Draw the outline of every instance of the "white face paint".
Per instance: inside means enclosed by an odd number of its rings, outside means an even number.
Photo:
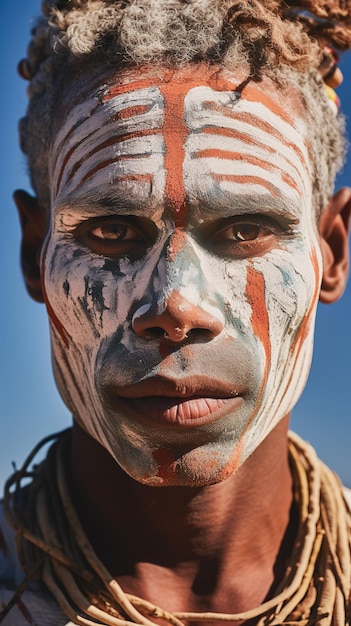
[[[303,119],[296,116],[297,101],[280,98],[270,84],[246,86],[239,102],[232,93],[243,78],[200,65],[180,70],[145,69],[110,77],[106,86],[91,89],[84,101],[76,104],[55,136],[51,151],[52,224],[43,258],[43,280],[51,323],[54,370],[60,393],[80,425],[98,440],[133,478],[148,484],[202,485],[219,482],[235,471],[271,430],[293,407],[303,388],[310,365],[315,312],[321,277],[321,258],[312,203],[311,173]]]

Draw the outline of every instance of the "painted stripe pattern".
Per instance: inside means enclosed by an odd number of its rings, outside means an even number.
[[[218,378],[232,382],[233,390],[247,386],[244,405],[223,421],[223,429],[213,435],[214,441],[204,444],[200,428],[195,436],[193,448],[178,459],[179,480],[191,480],[201,470],[203,483],[219,481],[237,468],[295,403],[305,383],[312,352],[313,326],[321,272],[321,259],[312,209],[311,169],[303,119],[290,113],[284,97],[270,97],[262,86],[247,85],[239,102],[232,95],[241,78],[214,72],[213,68],[201,67],[159,71],[155,80],[155,69],[120,75],[73,107],[53,141],[51,163],[53,214],[52,228],[43,264],[44,284],[52,330],[53,357],[56,380],[62,396],[81,425],[106,448],[129,474],[150,485],[167,479],[167,468],[159,469],[159,460],[168,457],[161,451],[175,444],[178,435],[161,435],[159,429],[132,424],[122,410],[116,414],[105,404],[103,388],[110,376],[118,388],[160,373],[166,376],[210,375],[213,370]],[[132,331],[133,313],[154,310],[159,317],[166,310],[172,294],[211,316],[224,328],[212,342],[195,343],[167,353],[161,350],[157,341],[147,342]],[[156,224],[158,238],[144,257],[132,262],[127,257],[112,259],[90,252],[74,236],[74,228],[89,219],[123,214],[142,216]],[[276,244],[263,253],[240,256],[216,254],[196,236],[204,223],[256,213],[293,223],[292,235],[276,235]],[[105,201],[112,196],[117,199],[114,207]],[[92,197],[100,199],[95,207]]]

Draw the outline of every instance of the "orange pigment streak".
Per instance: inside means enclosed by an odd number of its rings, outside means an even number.
[[[265,286],[263,274],[257,270],[250,264],[247,271],[247,283],[245,295],[252,309],[251,318],[251,323],[254,335],[259,339],[263,346],[265,353],[265,364],[263,377],[254,411],[243,433],[244,435],[257,413],[258,408],[261,404],[261,399],[267,382],[269,369],[271,360],[271,346],[269,332],[269,320],[267,308],[265,300]]]
[[[246,185],[253,184],[259,185],[266,189],[271,196],[275,197],[279,196],[281,192],[272,184],[262,178],[253,176],[244,176],[232,175],[212,174],[212,179],[219,182],[226,181],[242,184]]]
[[[287,123],[293,126],[295,120],[287,113],[287,109],[282,107],[266,93],[256,87],[255,83],[250,83],[249,89],[245,89],[245,100],[252,102],[259,102],[265,106]]]
[[[301,198],[301,191],[295,180],[288,174],[270,162],[268,162],[257,157],[239,153],[212,148],[213,149],[205,149],[197,152],[195,156],[197,158],[215,158],[233,161],[242,161],[259,167],[267,171],[272,172],[276,170],[280,173],[282,181],[293,188]]]
[[[70,182],[75,174],[84,162],[102,150],[112,145],[116,145],[124,141],[147,135],[154,135],[160,129],[146,129],[143,131],[137,132],[123,133],[122,135],[112,136],[97,146],[78,161],[75,162],[67,176],[67,183]],[[71,149],[64,159],[58,178],[56,188],[56,195],[60,186],[66,164],[71,155],[75,152],[76,149],[80,147],[79,143],[74,146]],[[123,157],[116,156],[115,161],[129,157],[121,156]],[[90,177],[90,171],[86,176],[84,180]],[[131,158],[135,158],[139,155],[131,155]],[[98,165],[96,170],[101,169]],[[79,184],[79,185],[83,182],[83,178]],[[93,169],[92,174],[96,171]]]
[[[286,388],[289,388],[293,378],[295,367],[299,357],[301,350],[308,335],[311,319],[316,301],[319,295],[319,270],[317,258],[315,251],[313,250],[310,256],[311,262],[315,272],[316,280],[316,284],[311,302],[307,312],[300,327],[300,330],[293,341],[289,351],[289,358],[294,361],[294,367],[292,368]],[[280,403],[276,410],[276,415],[280,408]]]
[[[175,479],[179,473],[179,467],[177,463],[177,457],[172,449],[165,448],[163,449],[161,448],[153,451],[152,455],[158,466],[158,470],[156,476],[168,481],[171,481]]]
[[[184,148],[184,142],[189,132],[184,121],[184,98],[189,89],[188,85],[177,84],[173,85],[172,82],[161,86],[161,92],[164,98],[165,106],[164,110],[163,133],[165,144],[164,166],[166,171],[165,196],[170,204],[173,214],[174,223],[176,227],[184,227],[185,223],[186,201],[183,176]],[[176,95],[174,93],[177,87]]]
[[[226,476],[230,476],[239,468],[243,450],[244,437],[256,415],[261,403],[262,396],[266,385],[271,359],[271,344],[269,334],[269,319],[265,299],[265,286],[263,274],[255,269],[252,265],[249,265],[247,272],[247,281],[245,294],[252,311],[250,319],[254,335],[262,342],[266,357],[263,377],[253,412],[241,435],[240,440],[234,451],[231,461],[227,469]]]
[[[176,228],[174,232],[171,236],[167,250],[167,256],[170,261],[175,261],[176,257],[182,248],[186,246],[188,242],[188,236],[182,228]]]
[[[130,82],[111,86],[108,93],[104,96],[103,101],[107,101],[117,95],[128,92],[157,85],[164,100],[164,117],[162,130],[165,143],[164,165],[166,173],[165,196],[173,212],[173,217],[176,227],[184,227],[186,216],[186,197],[183,177],[184,143],[189,132],[184,119],[184,98],[192,88],[208,84],[214,89],[231,91],[235,88],[232,83],[220,75],[219,68],[211,68],[204,64],[198,64],[195,72],[192,66],[175,70],[161,68],[158,74],[148,68],[139,68],[134,80],[132,74]]]
[[[316,302],[318,298],[320,289],[319,278],[319,269],[317,257],[315,250],[312,250],[310,257],[311,263],[314,270],[316,279],[315,286],[312,299],[307,312],[302,322],[298,333],[295,337],[292,343],[290,352],[292,356],[296,349],[297,350],[296,359],[297,360],[300,353],[302,347],[308,335],[311,319],[315,306]]]
[[[261,142],[257,139],[235,129],[224,128],[220,128],[220,134],[226,137],[233,138],[246,144],[261,148],[267,152],[272,154],[276,154],[276,150],[273,148]],[[218,127],[209,127],[203,129],[203,134],[213,134],[218,135]],[[299,174],[295,164],[285,155],[284,156],[285,161]],[[301,160],[303,157],[301,152],[296,149],[296,146],[292,146],[295,151],[299,156]],[[282,142],[288,149],[291,145],[287,143],[284,139]]]
[[[117,175],[110,183],[117,179],[120,181],[123,180],[136,180],[140,181],[145,180],[151,183],[153,178],[153,174],[149,174],[125,174]],[[103,162],[94,168],[86,175],[81,179],[79,185],[83,184],[93,176],[100,170],[119,161],[125,159],[122,157],[119,158]],[[128,157],[124,160],[130,159],[134,157]]]
[[[118,175],[118,180],[119,182],[128,181],[148,182],[151,186],[153,178],[152,174],[146,174],[148,173],[144,174],[127,174],[119,176]]]
[[[250,136],[246,133],[234,128],[229,128],[214,126],[210,126],[202,129],[202,133],[212,135],[210,134],[218,135],[218,130],[220,127],[220,134],[226,137],[237,139],[247,144],[257,146],[264,149],[273,154],[276,152],[273,148],[261,142],[255,137]]]
[[[58,159],[65,145],[69,139],[72,134],[76,129],[89,118],[85,118],[85,119],[74,125],[69,129],[64,137],[59,144],[56,149],[55,154],[53,161],[52,171],[55,171]],[[90,118],[94,114],[95,110],[100,106],[99,102],[90,113],[89,116]],[[68,153],[65,158],[65,162],[67,161],[71,153],[75,150],[74,146]],[[58,185],[55,191],[57,194]],[[68,110],[67,115],[71,114]]]
[[[157,86],[164,99],[164,117],[162,129],[165,143],[165,151],[164,164],[166,172],[166,185],[165,196],[173,211],[174,219],[176,227],[184,227],[186,215],[186,197],[183,178],[184,144],[189,132],[184,119],[184,99],[188,92],[195,87],[207,85],[217,91],[235,91],[235,86],[218,67],[199,63],[196,67],[190,66],[173,70],[163,67],[155,69],[145,66],[129,73],[125,81],[119,76],[119,83],[109,87],[109,91],[102,97],[102,102],[107,101],[118,95],[137,90]],[[249,83],[245,88],[245,100],[261,103],[283,120],[292,125],[292,121],[286,110],[253,83]],[[289,144],[271,125],[252,115],[230,110],[224,106],[218,105],[210,101],[207,105],[209,109],[219,110],[228,117],[234,117],[238,120],[246,120],[253,125],[263,128],[279,137],[283,144],[287,145],[302,157],[297,146]],[[259,183],[267,188],[270,193],[276,194],[276,190],[261,180]],[[202,132],[214,133],[218,134],[218,127],[214,128],[203,128]],[[241,177],[237,182],[250,182],[250,177]],[[221,129],[222,134],[234,135],[226,129]],[[241,133],[235,132],[235,136],[240,138]],[[259,182],[252,179],[251,182]],[[243,138],[248,141],[247,137]]]
[[[130,119],[131,117],[140,115],[145,113],[148,112],[149,108],[147,105],[135,105],[126,108],[120,111],[118,115],[118,119]]]
[[[239,441],[233,452],[232,456],[228,465],[224,468],[220,474],[221,481],[228,478],[232,475],[239,469],[242,456],[243,446],[244,442],[243,439],[245,432],[245,430],[241,436]]]
[[[217,103],[209,102],[206,107],[211,110],[216,111],[229,118],[234,119],[238,122],[243,122],[248,124],[254,128],[258,128],[264,131],[279,141],[283,145],[296,153],[302,163],[305,163],[305,157],[297,145],[287,140],[286,136],[282,134],[273,126],[268,122],[263,120],[259,117],[248,112],[233,112],[229,110],[223,105],[218,105]],[[224,129],[224,134],[230,136],[239,137],[243,139],[247,136],[247,131],[243,133],[234,129]],[[204,129],[204,132],[209,133],[214,132],[210,126],[208,129]],[[308,147],[304,141],[304,144],[309,153]],[[259,144],[259,143],[255,138],[253,142]]]

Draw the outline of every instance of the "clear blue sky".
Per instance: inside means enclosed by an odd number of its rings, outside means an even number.
[[[24,159],[17,146],[17,122],[26,107],[25,84],[16,74],[17,61],[25,55],[31,18],[38,13],[39,0],[0,0],[0,18],[2,27],[1,48],[2,95],[1,100],[1,222],[2,244],[0,250],[2,271],[0,321],[1,343],[0,379],[1,385],[0,488],[11,469],[12,460],[19,466],[27,453],[41,437],[70,425],[71,419],[54,386],[51,370],[48,329],[44,306],[32,302],[25,292],[19,269],[19,228],[12,197],[13,190],[20,187],[30,191]],[[337,471],[344,482],[351,487],[351,287],[350,282],[343,299],[337,304],[320,307],[317,322],[314,359],[310,379],[304,394],[293,414],[292,427],[315,446],[321,458]],[[351,55],[347,55],[342,64],[345,80],[339,91],[346,115],[351,115]],[[338,181],[338,187],[351,183],[351,157]]]

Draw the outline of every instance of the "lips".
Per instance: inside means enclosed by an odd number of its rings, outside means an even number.
[[[233,389],[233,386],[219,381],[204,378],[180,379],[175,380],[161,377],[153,377],[132,385],[120,388],[110,387],[104,390],[108,397],[111,408],[115,410],[122,410],[138,421],[149,421],[156,422],[160,425],[170,425],[178,427],[193,427],[207,424],[217,420],[230,411],[238,407],[242,402],[242,391]]]

